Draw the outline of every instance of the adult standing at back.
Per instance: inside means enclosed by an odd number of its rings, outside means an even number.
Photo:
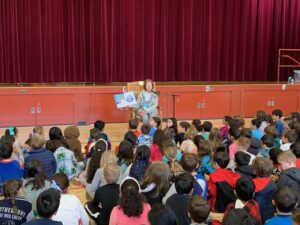
[[[140,93],[137,100],[137,110],[143,121],[143,123],[149,123],[150,118],[152,117],[156,117],[157,115],[158,98],[158,94],[155,90],[155,86],[153,81],[149,79],[148,79],[144,81],[143,89],[144,88]]]

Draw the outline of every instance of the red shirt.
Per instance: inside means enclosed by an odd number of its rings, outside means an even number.
[[[89,156],[89,152],[90,146],[92,142],[88,142],[86,146],[85,147],[85,156],[88,157]]]
[[[255,185],[255,193],[259,192],[265,188],[268,184],[270,182],[271,178],[267,178],[263,177],[264,178],[257,177],[259,178],[255,178],[254,177],[253,182]]]
[[[211,199],[210,201],[211,201],[212,210],[214,211],[215,204],[217,195],[217,190],[216,183],[218,182],[225,181],[234,189],[237,181],[240,177],[240,175],[232,171],[233,170],[219,168],[214,172],[213,172],[209,175],[209,179],[208,186]]]
[[[156,161],[162,161],[163,155],[160,150],[159,146],[156,144],[152,144],[150,148],[151,156],[150,155],[150,160],[151,162]]]
[[[142,134],[141,131],[137,130],[132,130],[134,134],[138,137]]]
[[[300,159],[297,159],[296,162],[296,168],[300,168]]]
[[[257,224],[262,224],[261,218],[261,214],[260,213],[258,204],[255,200],[251,199],[252,200],[247,201],[244,206],[243,209],[245,209],[252,217],[253,218],[257,221]],[[235,208],[235,203],[230,203],[227,207],[223,218],[225,218],[230,211]],[[219,222],[221,221],[213,220],[211,224],[214,225],[220,225],[223,223]]]

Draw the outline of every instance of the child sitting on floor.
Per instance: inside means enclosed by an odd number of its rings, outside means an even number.
[[[106,137],[106,141],[108,142],[108,149],[111,149],[111,145],[108,135],[104,132],[105,126],[105,122],[101,120],[98,120],[94,122],[94,128],[95,128],[99,129],[102,135]]]
[[[223,125],[225,125],[221,127],[220,130],[222,139],[225,141],[228,139],[229,125],[232,118],[229,116],[224,116],[223,121]]]
[[[203,175],[196,172],[196,171],[199,166],[200,162],[196,154],[190,153],[184,153],[180,161],[181,168],[185,171],[180,171],[182,174],[182,172],[186,172],[192,175],[194,178],[196,182],[194,182],[193,187],[192,195],[200,195],[207,199],[207,184]],[[166,202],[173,194],[177,193],[175,187],[175,183],[173,183],[170,188],[166,194],[163,198],[163,203],[167,203]],[[176,180],[176,176],[174,179]]]
[[[61,172],[65,173],[68,177],[70,179],[77,177],[81,172],[84,166],[84,164],[83,162],[79,162],[76,160],[74,152],[62,146],[61,146],[54,152],[54,156],[56,160],[57,166],[57,172]]]
[[[215,148],[213,144],[209,141],[207,140],[203,140],[205,141],[200,141],[198,149],[198,157],[200,158],[201,162],[201,164],[197,172],[203,175],[205,174],[208,175],[216,170],[214,169],[213,164],[212,155],[214,154],[215,150]]]
[[[258,119],[252,119],[251,121],[252,133],[252,137],[254,137],[260,140],[262,138],[263,134],[263,132],[259,129],[261,125],[261,121]]]
[[[187,173],[183,173],[181,174],[175,178],[175,185],[176,193],[169,197],[166,203],[173,211],[175,214],[178,220],[179,224],[184,225],[189,225],[191,221],[188,215],[188,207],[190,202],[192,190],[194,185],[195,180],[193,176],[191,174]]]
[[[19,141],[18,139],[18,135],[19,131],[18,131],[17,127],[11,126],[5,131],[5,135],[4,136],[12,138],[13,142],[13,150],[12,159],[18,161],[22,169],[24,166],[24,158],[22,150],[23,146],[22,145]]]
[[[251,179],[250,180],[246,178],[241,178],[236,182],[235,192],[237,199],[235,203],[232,203],[228,205],[224,215],[225,218],[229,211],[235,208],[242,208],[246,210],[257,222],[258,224],[262,224],[261,219],[261,215],[259,209],[258,203],[253,199],[255,190],[255,186]]]
[[[204,131],[199,134],[202,135],[205,139],[206,140],[210,139],[209,138],[209,135],[212,128],[213,127],[211,122],[207,121],[204,121],[203,125],[202,123],[203,130]]]
[[[138,137],[142,134],[141,131],[138,130],[139,122],[139,120],[135,118],[136,119],[130,119],[128,125],[128,130],[133,132],[136,136],[137,137]]]
[[[32,208],[35,218],[37,217],[37,213],[36,202],[37,198],[41,192],[50,188],[50,183],[45,173],[44,172],[44,167],[41,161],[37,160],[30,160],[28,164],[26,173],[28,178],[25,179],[23,183],[23,187],[24,195],[25,199],[31,203],[32,204]]]
[[[228,165],[230,160],[227,152],[218,152],[213,155],[214,166],[217,171],[210,173],[208,183],[208,187],[211,199],[210,200],[212,208],[212,211],[224,212],[226,208],[229,203],[234,201],[233,197],[233,189],[235,188],[237,180],[240,178],[240,175],[226,168]],[[222,191],[226,192],[226,196],[224,195],[221,196],[220,194]]]
[[[32,204],[24,199],[25,198],[21,198],[22,194],[22,181],[14,179],[11,179],[4,183],[4,198],[6,199],[0,200],[0,224],[9,224],[20,225],[30,220],[33,216],[31,212],[32,210]]]
[[[242,151],[239,151],[235,153],[235,162],[236,168],[233,170],[237,173],[241,175],[241,177],[247,178],[251,180],[256,176],[253,173],[252,165],[248,164],[250,163],[250,155]]]
[[[271,177],[273,169],[273,165],[270,159],[266,158],[258,157],[253,161],[253,171],[256,176],[257,177],[253,179],[253,182],[255,186],[255,196],[254,198],[257,202],[259,206],[262,220],[263,223],[274,215],[275,209],[274,205],[272,204],[272,200],[275,194],[277,188],[275,183],[272,181]]]
[[[90,136],[88,140],[87,145],[85,147],[85,154],[86,158],[92,157],[91,156],[91,149],[95,144],[98,139],[100,139],[101,131],[97,128],[94,128],[90,129]]]
[[[264,131],[265,136],[266,135],[269,135],[273,137],[274,141],[273,146],[270,146],[276,148],[280,148],[280,147],[282,143],[281,142],[281,138],[278,137],[278,132],[275,126],[271,125],[269,126],[267,126]]]
[[[165,142],[164,143],[164,147],[163,147],[165,155],[166,159],[167,157],[168,162],[167,162],[169,166],[173,177],[178,175],[183,172],[183,170],[179,163],[178,157],[178,153],[177,146],[171,141],[167,141]]]
[[[256,117],[260,122],[261,120],[261,124],[259,128],[263,133],[264,131],[264,130],[267,126],[267,120],[266,122],[267,118],[266,119],[267,115],[265,111],[260,110],[256,112]]]
[[[149,160],[150,158],[150,148],[145,145],[141,145],[143,146],[139,146],[135,154],[135,157],[133,162],[131,166],[130,165],[129,176],[130,176],[136,179],[141,184],[147,169],[150,164]]]
[[[56,221],[60,221],[64,224],[75,224],[88,225],[89,223],[89,219],[85,212],[85,211],[79,199],[74,195],[69,194],[68,191],[69,185],[70,185],[68,177],[63,173],[56,173],[52,178],[52,182],[51,186],[57,190],[61,193],[61,198],[60,202],[59,207],[56,213],[52,218],[52,219]]]
[[[260,157],[269,158],[269,153],[270,149],[274,147],[274,142],[275,144],[273,136],[266,134],[261,138],[262,144],[262,146],[259,150],[259,152],[258,156]]]
[[[276,148],[272,148],[269,153],[269,156],[273,163],[274,169],[273,167],[272,178],[273,181],[277,181],[280,176],[281,172],[279,168],[279,164],[277,159],[279,155],[283,152],[281,149]]]
[[[284,186],[288,186],[289,187],[294,191],[297,196],[298,200],[298,205],[300,202],[300,169],[296,167],[296,157],[292,151],[285,151],[281,153],[280,153],[278,157],[277,158],[278,164],[279,162],[279,167],[281,171],[281,174],[277,182],[277,187],[280,188]]]
[[[63,223],[52,220],[52,218],[56,213],[58,209],[60,204],[60,200],[61,196],[59,191],[58,191],[53,188],[51,188],[44,191],[38,196],[36,204],[37,206],[37,210],[39,217],[40,218],[23,224],[26,225],[42,225],[40,224],[47,225],[63,225]]]
[[[25,173],[31,160],[37,160],[41,161],[43,165],[44,171],[48,179],[50,179],[55,173],[57,169],[57,165],[56,160],[52,152],[45,148],[44,147],[45,143],[45,139],[41,136],[33,136],[30,141],[30,144],[32,148],[30,152],[28,152],[28,155],[25,159]],[[27,177],[27,173],[26,172],[25,177]]]
[[[161,129],[157,129],[154,134],[153,138],[153,142],[150,148],[151,153],[150,157],[150,161],[162,161],[163,155],[164,157],[163,147],[163,143],[166,139],[166,138],[163,131]]]
[[[234,156],[237,150],[236,149],[237,141],[240,135],[240,131],[239,129],[235,127],[231,127],[229,130],[229,138],[231,142],[231,144],[229,146],[229,154],[230,160],[233,160],[234,158]]]
[[[245,153],[249,155],[250,157],[249,165],[251,165],[254,159],[255,159],[255,155],[252,154],[247,151],[250,147],[251,143],[250,139],[246,137],[239,137],[236,144],[236,149],[238,153],[240,151]]]
[[[297,137],[297,135],[294,130],[286,130],[286,132],[285,130],[281,139],[282,141],[282,145],[280,147],[281,150],[285,151],[290,150],[290,146],[296,141]]]
[[[204,225],[208,218],[210,213],[210,207],[206,201],[200,196],[193,196],[191,199],[188,211],[192,221],[191,225],[195,225],[199,224],[200,225]]]
[[[193,176],[196,182],[195,183],[193,186],[193,190],[192,194],[195,195],[200,195],[204,197],[204,199],[207,199],[207,185],[204,176],[196,172],[197,169],[201,163],[197,156],[198,155],[196,155],[192,153],[184,153],[180,161],[180,164],[185,172],[187,172]]]
[[[280,188],[277,192],[274,199],[276,205],[277,215],[270,219],[264,224],[267,225],[279,225],[277,224],[284,225],[288,225],[292,224],[292,218],[291,216],[293,211],[297,205],[297,197],[293,190],[292,191],[289,187],[283,186],[285,187]]]
[[[279,109],[277,109],[272,111],[272,118],[275,123],[276,128],[278,132],[278,137],[281,138],[284,130],[283,123],[281,119],[281,118],[283,114],[281,110]]]
[[[153,137],[149,135],[150,129],[150,125],[148,124],[143,124],[141,128],[142,136],[141,134],[138,138],[138,146],[145,145],[149,147],[150,148],[153,142]]]
[[[180,147],[181,150],[184,154],[184,152],[197,154],[197,146],[195,145],[193,139],[194,141],[195,135],[196,137],[198,133],[196,128],[195,127],[192,127],[188,128],[184,136],[184,140],[185,139],[182,143]]]
[[[158,117],[151,117],[149,122],[151,127],[149,134],[149,135],[153,137],[154,134],[156,130],[160,128],[161,123],[161,119]]]
[[[12,157],[13,149],[12,142],[7,142],[2,138],[0,142],[0,177],[2,182],[12,179],[22,180],[23,175],[24,173],[22,169],[21,170],[20,165],[16,160],[12,160],[11,155]]]
[[[95,221],[99,225],[108,225],[111,212],[113,208],[118,204],[119,194],[119,186],[117,183],[121,173],[120,167],[114,163],[110,163],[105,165],[103,171],[105,182],[106,184],[98,188],[92,201],[86,203],[85,208],[88,213]]]
[[[178,129],[178,133],[175,138],[175,143],[180,146],[184,140],[184,137],[186,132],[189,127],[191,127],[191,125],[187,122],[183,121],[179,123]]]
[[[87,184],[86,189],[86,194],[92,198],[93,198],[95,192],[98,188],[103,186],[107,184],[106,180],[104,177],[104,167],[108,164],[112,163],[117,165],[117,157],[114,151],[106,151],[102,154],[100,162],[100,166],[96,171],[90,184]]]

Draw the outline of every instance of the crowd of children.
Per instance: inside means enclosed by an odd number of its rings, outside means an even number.
[[[300,225],[300,154],[300,115],[296,111],[283,119],[282,110],[276,109],[269,116],[263,111],[257,111],[256,117],[251,120],[250,127],[245,127],[245,120],[241,117],[224,116],[223,127],[215,127],[211,122],[195,119],[190,123],[185,121],[177,122],[176,118],[168,118],[164,129],[160,117],[153,117],[139,129],[139,120],[131,119],[128,124],[128,131],[118,146],[113,150],[108,136],[104,131],[105,123],[99,120],[95,122],[85,149],[81,149],[79,128],[71,125],[63,131],[57,127],[52,127],[49,131],[49,141],[45,140],[43,127],[37,126],[23,145],[18,140],[18,129],[10,126],[0,140],[0,189],[5,197],[0,202],[0,224],[44,224],[85,225],[89,224],[89,218],[99,225],[127,225],[135,224],[156,225],[251,224],[256,225],[291,224]],[[88,200],[83,206],[77,197],[68,193],[68,188],[72,179],[79,180],[86,189]]]

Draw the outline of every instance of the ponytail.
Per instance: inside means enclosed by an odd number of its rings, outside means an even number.
[[[170,168],[172,173],[176,176],[180,174],[183,171],[181,166],[179,164],[177,160],[176,161],[178,152],[177,151],[177,147],[172,141],[168,141],[163,143],[164,149],[164,153],[167,158],[169,161]]]
[[[183,172],[183,170],[178,161],[177,160],[173,160],[171,161],[170,162],[170,167],[171,171],[175,177],[176,176],[177,176]]]
[[[18,208],[17,207],[16,203],[16,199],[18,192],[22,186],[22,181],[14,179],[10,180],[8,180],[8,181],[4,183],[4,197],[6,198],[10,198],[11,200],[12,207],[14,215],[15,214],[16,214]]]
[[[16,214],[17,210],[16,200],[15,197],[16,197],[15,193],[13,193],[12,198],[11,200],[12,204],[13,213]]]
[[[29,185],[30,184],[32,184],[32,190],[38,190],[44,187],[45,186],[45,182],[47,178],[44,172],[43,165],[41,161],[37,160],[30,160],[28,165],[27,172],[29,178],[33,178],[34,179],[30,179],[25,185],[25,187]]]

